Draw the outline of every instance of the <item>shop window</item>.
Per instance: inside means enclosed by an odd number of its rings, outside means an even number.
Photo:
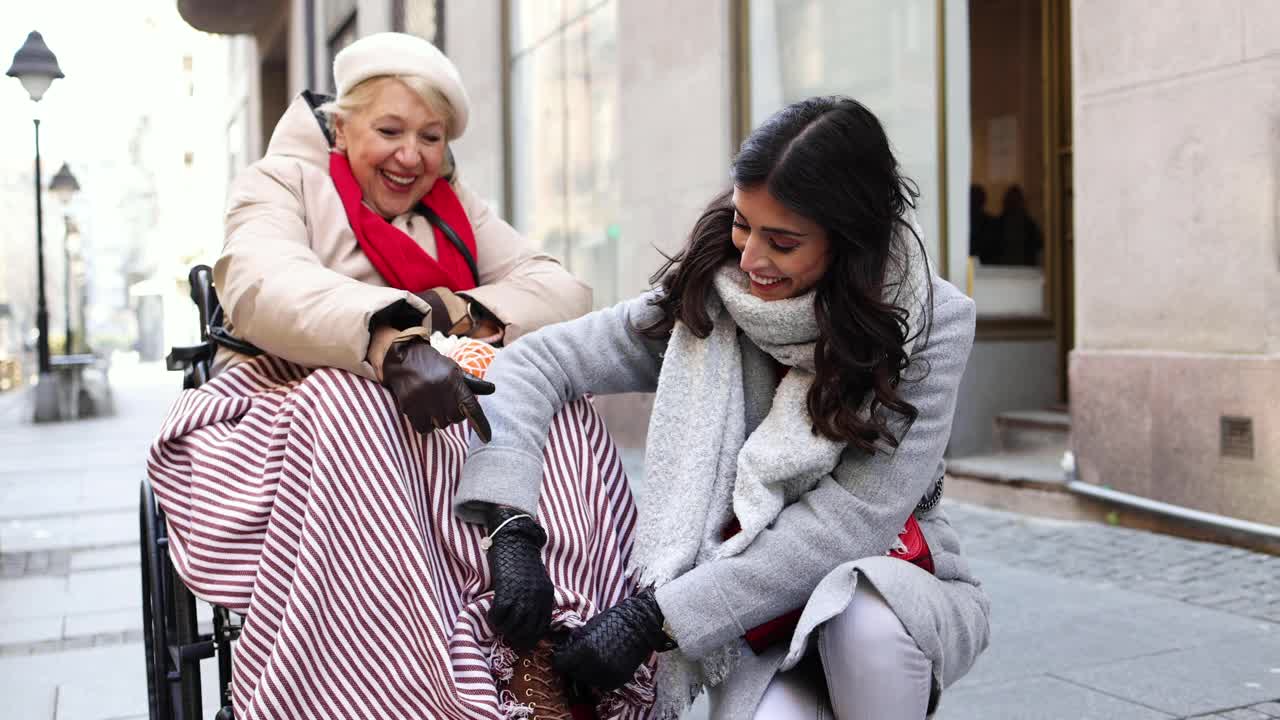
[[[324,0],[323,13],[328,61],[327,67],[332,69],[337,53],[357,39],[357,0]],[[336,93],[332,71],[325,74],[331,93]]]
[[[1047,207],[1042,3],[1023,0],[970,0],[971,175],[968,249],[971,290],[980,314],[988,317],[1035,318],[1048,316],[1045,264]]]
[[[940,272],[945,272],[941,223],[943,204],[940,189],[940,134],[939,19],[937,0],[751,0],[747,17],[749,126],[754,128],[783,106],[816,95],[846,94],[867,106],[882,122],[903,172],[915,182],[921,194],[917,209],[927,251]]]
[[[618,223],[620,178],[617,156],[620,119],[618,107],[616,1],[590,2],[583,0],[514,0],[509,5],[510,40],[511,158],[513,224],[539,247],[561,259],[571,271],[593,287],[597,306],[606,306],[620,300],[618,247],[623,235]]]
[[[443,51],[445,49],[444,26],[445,4],[442,0],[395,0],[395,30],[427,39]]]

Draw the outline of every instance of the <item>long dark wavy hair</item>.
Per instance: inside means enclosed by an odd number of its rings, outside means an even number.
[[[830,240],[831,264],[816,286],[816,312],[819,334],[816,345],[816,377],[806,399],[815,432],[871,454],[882,444],[896,448],[903,432],[917,418],[918,410],[900,396],[898,389],[909,362],[906,350],[909,311],[925,314],[916,334],[929,334],[932,292],[923,308],[902,307],[913,294],[885,285],[906,277],[907,253],[893,238],[904,229],[926,258],[921,240],[903,216],[919,195],[916,185],[902,174],[880,122],[865,106],[845,96],[813,97],[781,109],[747,137],[732,164],[732,185],[745,189],[765,188],[781,204],[824,227]],[[697,221],[683,250],[666,262],[651,279],[664,290],[655,302],[663,317],[641,331],[652,337],[666,337],[678,320],[697,336],[705,339],[713,327],[705,305],[717,269],[740,256],[731,239],[734,211],[729,190],[716,197]]]

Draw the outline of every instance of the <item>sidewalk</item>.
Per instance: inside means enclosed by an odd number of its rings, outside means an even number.
[[[147,712],[141,625],[138,529],[138,490],[146,450],[162,416],[178,392],[180,378],[156,365],[122,365],[111,370],[118,414],[112,417],[37,426],[29,423],[30,409],[16,392],[0,396],[0,569],[0,695],[6,699],[8,716],[36,720],[79,720],[145,717]]]
[[[1050,521],[953,503],[947,507],[992,601],[992,645],[974,669],[945,695],[938,720],[1097,718],[1136,720],[1191,717],[1254,720],[1280,716],[1280,584],[1280,558],[1227,547],[1103,525]]]
[[[948,507],[993,603],[992,646],[971,673],[945,695],[938,720],[1034,720],[1198,718],[1245,720],[1280,717],[1280,558],[1109,526],[1043,520],[948,502]],[[7,716],[37,720],[129,719],[146,717],[138,580],[137,498],[145,451],[162,416],[176,394],[180,378],[151,365],[112,369],[118,413],[115,417],[42,427],[26,424],[13,395],[0,395],[0,592],[0,694],[7,699]],[[206,695],[215,672],[207,664]]]

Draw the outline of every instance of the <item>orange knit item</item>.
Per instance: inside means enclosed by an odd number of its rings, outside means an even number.
[[[483,379],[495,356],[495,349],[489,344],[468,338],[459,338],[460,342],[457,347],[449,353],[449,357],[455,361],[465,371]]]

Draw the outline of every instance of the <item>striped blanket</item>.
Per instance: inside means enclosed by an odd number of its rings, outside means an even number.
[[[492,598],[487,563],[479,544],[484,528],[456,520],[450,506],[469,439],[463,424],[421,436],[397,412],[391,395],[378,384],[338,369],[309,370],[265,355],[234,366],[200,388],[183,392],[169,414],[149,455],[149,477],[169,523],[171,556],[180,575],[197,596],[248,616],[234,655],[233,700],[236,718],[421,718],[495,720],[512,716],[511,704],[500,701],[492,669],[506,651],[485,619]],[[556,591],[555,625],[572,628],[633,591],[625,572],[636,514],[619,458],[601,420],[587,399],[568,405],[549,430],[539,516],[550,537],[543,554]],[[648,717],[652,691],[645,673],[638,682],[599,700],[599,716],[629,720]]]

